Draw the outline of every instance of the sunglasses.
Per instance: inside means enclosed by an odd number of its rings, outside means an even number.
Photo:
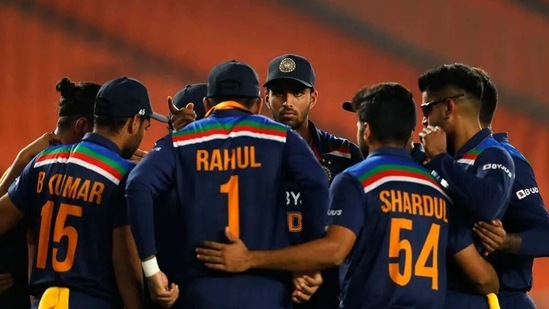
[[[445,101],[452,99],[456,99],[464,96],[466,95],[462,93],[457,95],[446,97],[445,98],[431,101],[421,104],[421,108],[424,116],[427,117],[428,117],[434,106],[440,103],[447,102]]]

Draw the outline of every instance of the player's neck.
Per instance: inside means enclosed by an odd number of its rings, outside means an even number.
[[[481,127],[478,121],[464,121],[456,127],[458,128],[455,133],[454,142],[454,147],[455,151],[459,151],[471,138],[481,130]]]
[[[94,128],[93,133],[97,134],[109,140],[115,144],[121,152],[121,150],[122,150],[126,140],[121,134],[113,134],[107,130],[100,129]]]
[[[385,148],[399,148],[406,149],[406,145],[404,143],[391,141],[390,142],[386,142],[380,143],[376,141],[371,141],[371,142],[368,146],[370,154],[371,153],[380,149]]]
[[[297,127],[296,131],[310,146],[312,143],[312,135],[308,126],[308,120],[305,120],[302,125],[298,128]]]

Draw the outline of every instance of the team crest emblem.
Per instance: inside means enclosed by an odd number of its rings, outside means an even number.
[[[327,167],[323,165],[322,166],[322,167],[326,173],[329,181],[331,181],[332,177],[332,173],[330,169]]]
[[[296,68],[296,64],[294,60],[290,58],[284,58],[281,62],[279,66],[279,70],[284,73],[288,73],[293,72]]]

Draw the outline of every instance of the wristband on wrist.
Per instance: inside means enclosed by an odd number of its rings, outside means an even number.
[[[144,273],[147,278],[151,277],[161,271],[158,265],[156,257],[152,258],[141,262],[142,268]]]

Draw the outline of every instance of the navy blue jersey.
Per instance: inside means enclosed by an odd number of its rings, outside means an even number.
[[[491,136],[490,130],[484,129],[475,134],[456,154],[454,158],[445,153],[437,156],[430,161],[427,166],[432,169],[447,182],[453,201],[460,207],[464,207],[470,214],[472,220],[489,222],[497,218],[501,219],[507,207],[515,174],[514,163],[507,151]]]
[[[451,256],[474,242],[472,229],[474,222],[481,221],[489,222],[494,219],[501,219],[506,210],[510,197],[512,184],[515,178],[515,169],[514,164],[509,154],[491,135],[490,129],[483,129],[476,134],[460,149],[456,153],[454,158],[445,153],[436,157],[428,164],[444,181],[447,185],[447,189],[454,202],[460,217],[453,223],[456,233],[452,234],[451,244],[456,250],[450,252],[448,260],[448,289],[468,293],[475,293],[470,288],[470,284],[468,279]]]
[[[357,146],[345,139],[337,137],[329,133],[316,128],[310,120],[308,124],[312,137],[312,143],[311,148],[316,157],[325,171],[328,179],[331,182],[335,176],[347,168],[361,161],[362,156]],[[303,227],[301,210],[303,201],[300,197],[299,187],[295,181],[289,180],[286,183],[286,196],[285,203],[288,209],[288,228],[292,242],[292,244],[298,244],[311,240],[304,237],[301,232]]]
[[[286,210],[282,202],[285,191],[283,180],[289,177],[298,181],[306,206],[303,210],[304,226],[303,232],[312,239],[321,237],[324,230],[328,200],[328,183],[325,173],[304,140],[287,127],[262,116],[238,109],[215,110],[212,116],[195,122],[180,130],[160,140],[155,147],[130,175],[127,187],[128,206],[140,257],[145,258],[157,253],[152,222],[153,198],[174,188],[181,219],[179,223],[181,235],[165,240],[178,249],[183,263],[174,273],[167,274],[170,279],[183,284],[183,289],[196,287],[199,279],[209,280],[217,278],[225,281],[227,276],[234,276],[235,283],[243,276],[250,276],[249,285],[276,287],[272,295],[283,293],[288,306],[288,273],[273,271],[253,271],[240,275],[229,275],[207,269],[196,257],[195,250],[203,240],[226,241],[224,231],[225,225],[244,241],[250,250],[262,250],[282,248],[290,244],[286,222]],[[242,290],[240,296],[233,299],[236,305],[245,303],[246,295]],[[225,291],[206,291],[216,296]]]
[[[79,144],[56,146],[46,149],[28,164],[17,181],[11,186],[8,193],[17,208],[22,211],[37,235],[37,248],[30,283],[31,294],[38,296],[50,286],[61,286],[107,300],[114,304],[121,304],[114,275],[112,263],[112,232],[114,228],[129,224],[124,201],[124,191],[125,177],[135,164],[122,158],[116,145],[107,139],[96,134],[88,133]]]
[[[358,147],[354,144],[345,139],[337,137],[329,133],[316,128],[310,120],[308,124],[312,137],[312,141],[311,148],[325,171],[329,181],[331,182],[335,176],[347,168],[361,161],[362,156]],[[302,309],[309,308],[321,309],[322,308],[339,308],[339,296],[338,267],[322,271],[323,283],[317,291],[309,301],[301,304],[294,304],[294,307]],[[302,202],[298,185],[292,181],[287,181],[286,196],[286,205],[288,209],[288,230],[290,234],[292,244],[298,244],[308,241],[301,232],[302,230],[302,216],[301,212]]]
[[[549,255],[549,245],[547,245],[547,235],[549,235],[549,217],[542,198],[540,194],[533,170],[530,164],[522,154],[510,144],[506,132],[493,135],[511,155],[515,164],[516,176],[512,190],[511,199],[507,210],[503,218],[503,225],[507,233],[520,233],[522,240],[522,245],[518,254],[509,254],[498,251],[488,257],[497,272],[500,280],[500,291],[520,291],[524,292],[530,290],[532,286],[532,275],[533,257]]]
[[[336,177],[330,188],[330,205],[329,216],[331,225],[340,225],[354,232],[357,237],[354,247],[340,269],[340,277],[342,288],[341,307],[346,308],[438,308],[442,306],[446,290],[446,253],[449,227],[448,212],[450,201],[440,185],[427,169],[414,161],[407,150],[399,148],[384,148],[373,152],[362,162],[349,168]]]

